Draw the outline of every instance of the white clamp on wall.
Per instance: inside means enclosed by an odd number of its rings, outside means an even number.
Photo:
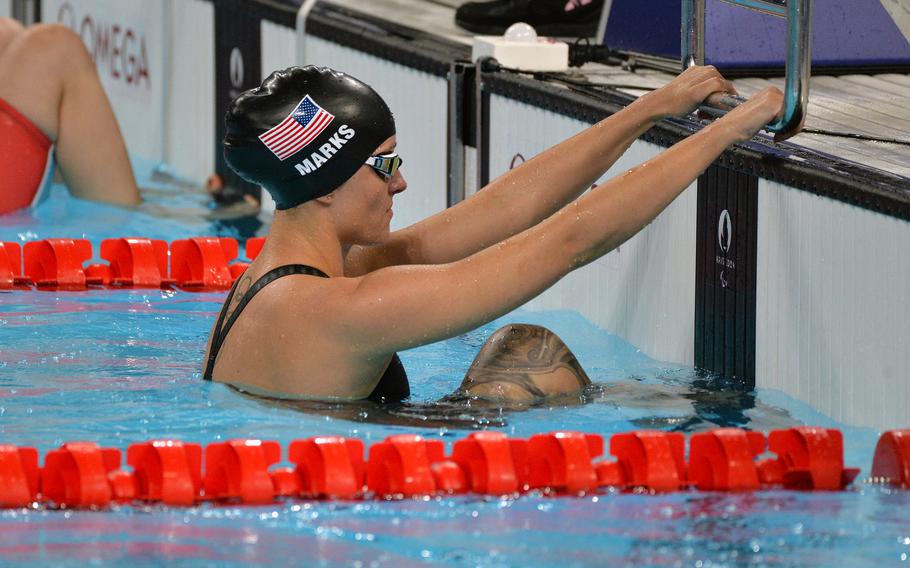
[[[505,67],[530,71],[564,71],[568,69],[568,44],[548,37],[538,37],[535,29],[527,23],[519,22],[509,27],[503,36],[475,36],[472,51],[472,60],[476,61],[481,58],[492,57]]]

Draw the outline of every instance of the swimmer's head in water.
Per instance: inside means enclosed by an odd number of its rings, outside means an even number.
[[[384,141],[396,133],[391,111],[381,97],[367,85],[348,75],[326,68],[308,66],[291,68],[273,73],[258,87],[243,93],[232,102],[226,116],[226,133],[223,143],[225,160],[245,180],[263,186],[272,196],[278,209],[288,209],[330,193],[352,177]]]

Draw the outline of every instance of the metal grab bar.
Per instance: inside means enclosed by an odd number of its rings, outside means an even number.
[[[787,0],[720,0],[730,4],[739,5],[746,8],[765,13],[778,16],[783,18],[787,18]]]
[[[785,18],[788,24],[785,89],[785,108],[782,118],[765,128],[774,133],[777,142],[797,134],[802,127],[806,116],[811,68],[811,0],[722,0],[729,3],[749,9]],[[705,0],[682,0],[682,26],[681,59],[684,69],[694,65],[704,65]],[[700,109],[705,113],[715,115],[721,114],[726,111],[715,106],[705,105]],[[724,97],[724,106],[736,106],[743,100],[737,97]]]

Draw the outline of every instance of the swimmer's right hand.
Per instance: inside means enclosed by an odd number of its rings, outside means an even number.
[[[735,140],[739,142],[749,140],[766,125],[776,121],[782,117],[784,108],[784,95],[780,90],[774,87],[768,87],[752,96],[746,101],[717,121],[718,125],[723,125],[732,130]]]
[[[642,97],[642,101],[649,100],[659,117],[672,117],[685,116],[694,110],[713,93],[723,93],[738,94],[730,81],[726,80],[713,66],[691,66],[665,86]]]

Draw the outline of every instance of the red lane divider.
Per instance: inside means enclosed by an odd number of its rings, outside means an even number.
[[[112,502],[159,502],[171,506],[191,506],[204,500],[234,501],[246,504],[269,504],[280,498],[359,499],[366,497],[399,498],[445,494],[513,495],[535,490],[557,495],[577,495],[601,491],[604,487],[661,492],[691,488],[713,491],[755,490],[775,486],[806,490],[840,490],[850,484],[860,470],[843,466],[843,438],[838,430],[809,427],[772,431],[766,439],[774,458],[755,461],[765,450],[765,435],[728,427],[695,434],[689,438],[689,463],[685,462],[685,437],[679,433],[640,431],[615,434],[610,437],[610,454],[617,459],[594,461],[604,454],[604,440],[600,435],[560,431],[517,440],[499,432],[475,432],[454,443],[449,457],[442,441],[413,435],[394,435],[372,445],[365,461],[363,441],[335,436],[315,437],[291,442],[288,449],[289,467],[271,467],[282,460],[280,445],[275,441],[233,440],[201,446],[173,440],[157,440],[130,445],[126,452],[128,469],[120,469],[121,451],[88,442],[69,442],[45,455],[43,468],[39,468],[37,450],[0,444],[0,508],[23,507],[38,502],[60,507],[101,508]],[[885,432],[876,449],[872,475],[906,487],[910,478],[910,430]]]
[[[366,484],[369,490],[380,496],[395,496],[410,497],[436,493],[436,481],[430,465],[444,460],[444,443],[439,440],[425,440],[417,435],[392,435],[382,442],[374,444],[370,447],[367,467]]]
[[[598,473],[605,483],[622,487],[642,488],[658,492],[675,491],[686,487],[685,440],[683,434],[658,431],[639,431],[627,433],[615,434],[610,438],[610,453],[617,458],[618,466],[603,465]]]
[[[301,481],[294,468],[283,467],[273,469],[270,473],[275,497],[291,497],[300,496],[302,492],[302,486]]]
[[[25,279],[22,273],[22,254],[20,244],[13,242],[0,242],[0,290],[11,290],[16,286],[24,283]]]
[[[114,470],[107,473],[107,477],[111,490],[113,500],[119,503],[129,503],[139,499],[140,489],[134,475],[130,472],[122,470]]]
[[[160,440],[131,445],[127,451],[127,463],[134,469],[132,474],[136,487],[136,498],[147,501],[159,501],[165,504],[190,506],[199,500],[202,486],[202,447],[197,444],[185,444],[179,441]]]
[[[468,492],[467,479],[465,473],[456,462],[449,460],[443,460],[432,463],[430,468],[436,484],[437,492],[449,494],[459,494]]]
[[[168,245],[166,241],[141,238],[104,239],[101,245],[101,257],[109,262],[109,265],[93,264],[86,268],[87,275],[104,285],[124,286],[142,288],[158,288],[175,283],[168,276]]]
[[[205,448],[206,471],[204,481],[205,494],[209,498],[219,500],[238,499],[245,504],[265,504],[273,502],[276,496],[275,489],[268,467],[281,460],[281,448],[277,442],[253,440],[232,440],[227,442],[211,444]]]
[[[20,448],[9,445],[0,445],[0,507],[6,508],[13,507],[24,507],[37,500],[39,489],[39,479],[38,456],[37,450],[33,448]]]
[[[40,289],[69,290],[85,290],[91,287],[116,287],[161,288],[176,285],[188,291],[216,291],[229,289],[250,263],[237,260],[238,244],[235,239],[222,237],[197,237],[173,241],[169,248],[166,241],[135,237],[102,240],[100,251],[100,257],[108,263],[84,264],[93,257],[91,242],[85,239],[49,239],[25,243],[23,272],[23,248],[16,242],[0,242],[0,290],[10,290],[17,286],[31,283]],[[247,240],[246,253],[250,259],[256,259],[266,239],[259,237]]]
[[[487,431],[471,433],[467,438],[455,442],[453,446],[452,461],[457,464],[464,473],[467,491],[480,494],[503,495],[515,493],[524,489],[527,482],[527,441],[519,439],[509,439],[504,433]]]
[[[771,431],[768,438],[768,448],[779,456],[775,459],[761,461],[758,465],[761,481],[766,484],[780,484],[787,488],[796,489],[839,490],[849,485],[858,474],[860,469],[843,467],[843,441],[841,432],[837,430],[811,427],[796,427],[786,430]]]
[[[364,446],[361,440],[331,436],[329,437],[315,437],[304,440],[293,441],[289,447],[289,460],[296,465],[296,473],[300,481],[302,494],[318,498],[351,499],[362,496],[366,472],[364,457]]]
[[[235,278],[232,274],[228,263],[237,257],[238,247],[236,240],[228,238],[208,237],[196,237],[189,239],[173,241],[171,245],[171,276],[180,287],[188,289],[207,290],[224,290],[231,286]]]
[[[107,475],[119,468],[121,455],[119,449],[103,448],[92,442],[68,442],[59,449],[48,452],[45,457],[45,465],[41,473],[41,490],[45,499],[62,507],[106,507],[115,496]]]
[[[896,486],[910,487],[910,429],[904,430],[894,430],[886,432],[880,437],[875,450],[871,474],[873,478],[877,478]]]
[[[255,260],[263,247],[265,242],[265,237],[254,237],[247,240],[246,245],[246,256],[251,260]]]
[[[757,467],[754,458],[765,452],[765,438],[763,434],[732,428],[723,428],[707,432],[692,435],[690,439],[689,470],[689,478],[693,485],[700,490],[732,491],[739,490],[754,490],[760,487]]]
[[[24,250],[25,277],[40,288],[55,288],[65,290],[85,290],[87,283],[83,264],[92,257],[91,243],[85,239],[47,239],[47,240],[25,243]]]
[[[598,435],[575,432],[559,432],[548,434],[539,434],[531,437],[528,444],[529,468],[528,484],[530,489],[550,489],[561,493],[576,494],[594,491],[599,487],[598,476],[592,462],[593,458],[601,456],[604,450],[603,438]]]

